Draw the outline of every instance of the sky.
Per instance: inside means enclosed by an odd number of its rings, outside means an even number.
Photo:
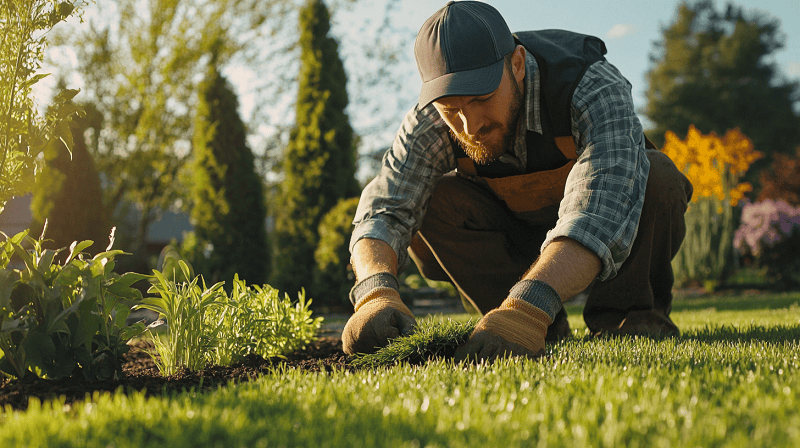
[[[632,90],[637,108],[643,107],[646,87],[645,73],[649,68],[649,56],[654,48],[654,43],[661,38],[663,29],[675,19],[679,0],[502,0],[485,0],[504,16],[512,32],[537,29],[563,29],[597,36],[604,40],[608,50],[607,59],[619,68],[632,84]],[[747,13],[761,12],[780,20],[780,29],[786,36],[786,46],[774,55],[782,73],[791,79],[800,80],[800,0],[734,0],[734,4],[743,7]],[[418,29],[426,19],[444,5],[446,1],[412,0],[401,0],[401,13],[397,15],[410,22],[408,26]],[[418,77],[409,80],[408,87],[418,89],[421,84]],[[716,0],[717,10],[723,10],[726,1]],[[413,49],[409,49],[411,56],[413,62]]]

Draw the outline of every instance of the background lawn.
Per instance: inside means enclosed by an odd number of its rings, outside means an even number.
[[[189,393],[155,399],[138,393],[97,395],[85,403],[68,406],[58,403],[32,404],[27,411],[0,413],[0,446],[153,447],[175,446],[264,447],[297,446],[458,447],[491,446],[512,447],[564,446],[653,447],[800,447],[800,349],[800,292],[775,295],[727,295],[677,299],[672,317],[682,330],[681,337],[661,339],[638,338],[594,339],[587,335],[577,306],[568,309],[575,339],[548,346],[549,358],[540,361],[506,360],[488,365],[458,366],[449,361],[431,362],[423,366],[402,365],[350,373],[317,374],[278,370],[252,382],[203,394]],[[468,315],[446,316],[466,321]],[[432,316],[426,319],[437,322],[443,316]]]

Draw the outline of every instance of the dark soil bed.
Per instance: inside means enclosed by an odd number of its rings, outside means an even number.
[[[229,367],[211,366],[201,371],[183,370],[174,375],[167,377],[161,375],[150,357],[144,350],[148,348],[144,341],[134,345],[129,352],[124,355],[123,378],[114,381],[88,382],[81,379],[69,378],[58,380],[35,379],[19,380],[0,380],[0,411],[7,406],[17,410],[27,409],[29,397],[37,397],[42,401],[63,396],[68,404],[82,399],[96,391],[113,391],[119,389],[125,392],[134,391],[145,391],[146,395],[161,396],[192,389],[196,391],[203,391],[227,385],[231,382],[249,381],[278,366],[299,369],[310,372],[341,370],[353,370],[342,350],[341,338],[332,337],[322,337],[304,349],[288,355],[285,359],[279,358],[265,359],[259,356],[250,356],[243,361]]]

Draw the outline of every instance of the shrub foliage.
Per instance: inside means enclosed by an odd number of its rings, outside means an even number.
[[[281,356],[304,346],[313,340],[322,322],[322,318],[311,318],[310,299],[306,300],[304,290],[300,293],[297,301],[293,301],[286,295],[281,300],[277,290],[268,285],[261,286],[248,286],[236,276],[229,295],[222,288],[222,281],[207,288],[202,276],[191,277],[190,269],[183,260],[178,260],[181,276],[166,277],[165,273],[154,270],[156,282],[148,292],[156,295],[144,299],[136,308],[149,309],[158,313],[160,320],[151,325],[149,330],[156,349],[152,354],[158,368],[165,375],[171,375],[183,367],[193,370],[200,370],[209,363],[226,366],[241,360],[247,355],[256,354],[264,357]],[[167,324],[166,334],[162,337],[155,331],[165,320]],[[172,278],[192,278],[188,281],[177,281]]]
[[[53,1],[49,0],[4,0],[0,12],[0,24],[3,30],[0,42],[0,141],[0,213],[4,209],[6,202],[16,196],[21,196],[34,190],[36,178],[40,172],[42,160],[54,158],[62,141],[70,148],[73,140],[67,121],[79,110],[69,102],[78,92],[74,90],[66,90],[56,95],[51,109],[45,118],[40,117],[32,97],[34,85],[48,74],[38,73],[44,56],[48,32],[57,24],[72,15],[79,14],[76,0]]]
[[[338,54],[338,43],[328,35],[330,25],[329,11],[321,0],[308,0],[300,12],[300,38],[301,56],[295,127],[291,131],[282,166],[284,178],[281,187],[280,206],[276,214],[275,242],[276,248],[274,285],[281,290],[298,290],[310,284],[318,238],[318,229],[322,217],[342,199],[355,196],[359,189],[355,176],[355,157],[353,131],[345,112],[348,102],[345,71]]]
[[[44,249],[42,245],[43,237],[38,240],[30,238],[25,231],[5,240],[0,246],[0,347],[4,356],[0,361],[0,372],[19,378],[33,375],[54,379],[78,375],[87,380],[109,380],[121,372],[120,356],[128,350],[127,340],[145,330],[141,323],[127,328],[125,321],[130,311],[129,301],[141,299],[141,293],[130,285],[147,277],[133,272],[121,275],[113,272],[115,266],[114,257],[124,252],[109,249],[89,259],[84,259],[81,252],[91,245],[92,241],[74,242],[69,249],[69,255],[63,264],[54,263],[54,259],[61,250]],[[9,263],[14,255],[24,262],[24,268],[16,269]],[[29,250],[23,249],[23,244],[30,246]]]
[[[316,249],[315,254],[314,285],[314,297],[325,304],[349,304],[348,294],[355,281],[354,273],[350,264],[349,242],[353,227],[352,223],[359,201],[358,197],[342,200],[324,216],[319,226],[319,244]]]
[[[205,80],[201,83],[195,123],[194,139],[193,200],[192,217],[195,228],[194,250],[191,259],[196,269],[213,282],[222,281],[229,283],[237,273],[241,278],[253,283],[265,283],[270,270],[270,254],[266,230],[266,209],[263,183],[255,170],[254,157],[246,142],[246,129],[237,111],[238,103],[232,88],[212,61],[208,69]],[[206,247],[212,249],[204,253]]]

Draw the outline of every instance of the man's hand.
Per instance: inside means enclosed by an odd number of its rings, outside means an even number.
[[[544,311],[520,299],[514,298],[508,298],[496,309],[486,314],[478,323],[469,340],[457,349],[455,355],[456,362],[467,359],[490,360],[505,356],[526,356],[532,358],[544,355],[545,339],[548,325],[552,322],[552,318]]]
[[[343,349],[346,354],[351,355],[358,353],[372,353],[388,344],[390,340],[399,336],[410,334],[416,325],[416,321],[412,313],[402,301],[398,292],[391,288],[377,288],[359,300],[355,307],[355,312],[347,322],[342,335]]]

